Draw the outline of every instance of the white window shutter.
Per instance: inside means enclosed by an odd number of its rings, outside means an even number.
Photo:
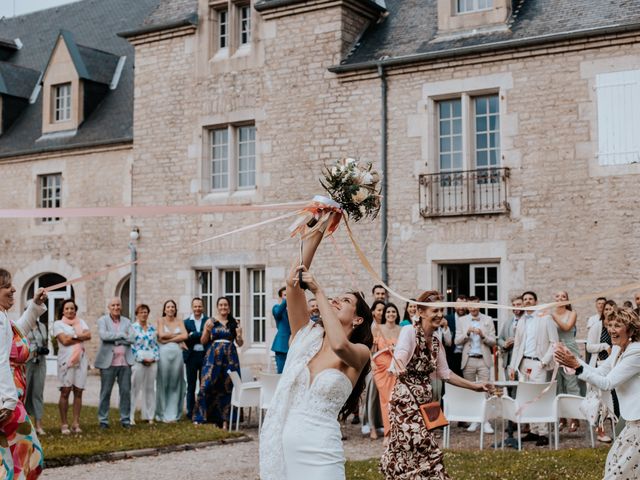
[[[598,157],[600,165],[620,165],[634,163],[640,163],[640,70],[600,74],[596,76],[596,82],[598,121]]]

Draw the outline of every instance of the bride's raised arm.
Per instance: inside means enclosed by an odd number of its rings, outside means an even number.
[[[299,284],[300,258],[296,257],[292,268],[287,279],[286,285],[287,301],[287,309],[291,332],[291,340],[295,337],[296,333],[308,323],[310,319],[309,309],[304,291]],[[316,251],[323,237],[324,232],[317,231],[303,241],[301,258],[302,264],[309,269]]]

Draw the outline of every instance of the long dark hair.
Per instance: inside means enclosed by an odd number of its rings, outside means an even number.
[[[372,304],[369,310],[370,310],[372,321],[373,322],[374,321],[373,317],[373,313],[377,308],[378,305],[382,305],[384,306],[387,304],[383,301],[381,300],[375,300]],[[384,314],[381,321],[381,323],[384,323]]]
[[[238,324],[237,320],[233,316],[231,305],[232,307],[232,302],[228,297],[224,296],[219,296],[216,301],[216,310],[218,305],[221,300],[226,300],[229,306],[229,313],[227,317],[227,327],[231,334],[233,340],[235,340],[237,334],[236,332]]]
[[[361,292],[348,292],[356,297],[356,315],[364,320],[354,328],[349,338],[350,342],[356,344],[363,344],[370,350],[373,343],[373,336],[371,330],[371,326],[373,318],[369,307]],[[344,420],[352,413],[357,412],[360,396],[365,386],[365,379],[370,370],[370,361],[367,361],[350,395],[340,411],[338,418],[340,421]]]
[[[177,319],[178,310],[177,309],[177,304],[174,300],[170,299],[169,299],[163,304],[162,313],[162,317],[166,317],[166,308],[169,303],[172,303],[174,306],[176,310],[175,315]]]
[[[415,302],[416,300],[415,298],[411,298],[410,300],[411,301],[406,303],[402,320],[407,320],[412,321],[412,319],[408,311],[408,308],[410,304]]]
[[[399,311],[396,305],[392,303],[387,303],[383,311],[381,324],[386,324],[386,314],[388,310],[388,309],[393,308],[396,312],[396,317],[395,324],[399,326],[400,320],[401,322]]]

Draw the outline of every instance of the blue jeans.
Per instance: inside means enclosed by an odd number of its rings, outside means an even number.
[[[275,352],[275,358],[277,370],[277,374],[281,374],[284,368],[287,356],[287,353],[279,352]]]
[[[112,366],[105,369],[100,369],[100,377],[101,381],[99,407],[98,410],[98,417],[100,424],[109,424],[109,410],[111,393],[115,382],[118,381],[119,397],[120,423],[129,425],[130,421],[131,380],[131,366],[122,366],[114,367]]]

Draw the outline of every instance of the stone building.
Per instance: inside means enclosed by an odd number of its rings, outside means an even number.
[[[511,295],[533,288],[545,302],[560,288],[575,297],[633,282],[640,255],[637,191],[640,113],[640,2],[601,2],[594,0],[259,0],[149,0],[137,2],[83,0],[75,4],[0,22],[2,121],[0,168],[2,208],[45,206],[253,206],[309,199],[322,191],[318,181],[324,165],[343,156],[363,157],[386,172],[386,216],[355,226],[356,235],[371,260],[395,289],[410,298],[426,288],[477,295],[488,301],[507,305]],[[245,364],[265,363],[272,335],[270,307],[297,250],[296,241],[286,242],[288,221],[198,244],[200,240],[278,215],[274,211],[246,211],[122,218],[3,219],[3,264],[13,272],[23,303],[31,286],[45,274],[70,279],[128,260],[129,231],[140,232],[133,245],[142,262],[137,268],[136,299],[149,304],[155,317],[167,297],[177,300],[180,313],[187,314],[192,296],[204,296],[210,311],[218,295],[230,296],[247,338],[242,354]],[[313,267],[331,294],[350,288],[369,290],[373,282],[357,261],[342,229],[334,242],[326,241]],[[73,287],[82,314],[94,325],[109,296],[130,293],[128,267]],[[577,301],[581,336],[593,299]],[[30,35],[29,24],[48,25],[48,35]]]

